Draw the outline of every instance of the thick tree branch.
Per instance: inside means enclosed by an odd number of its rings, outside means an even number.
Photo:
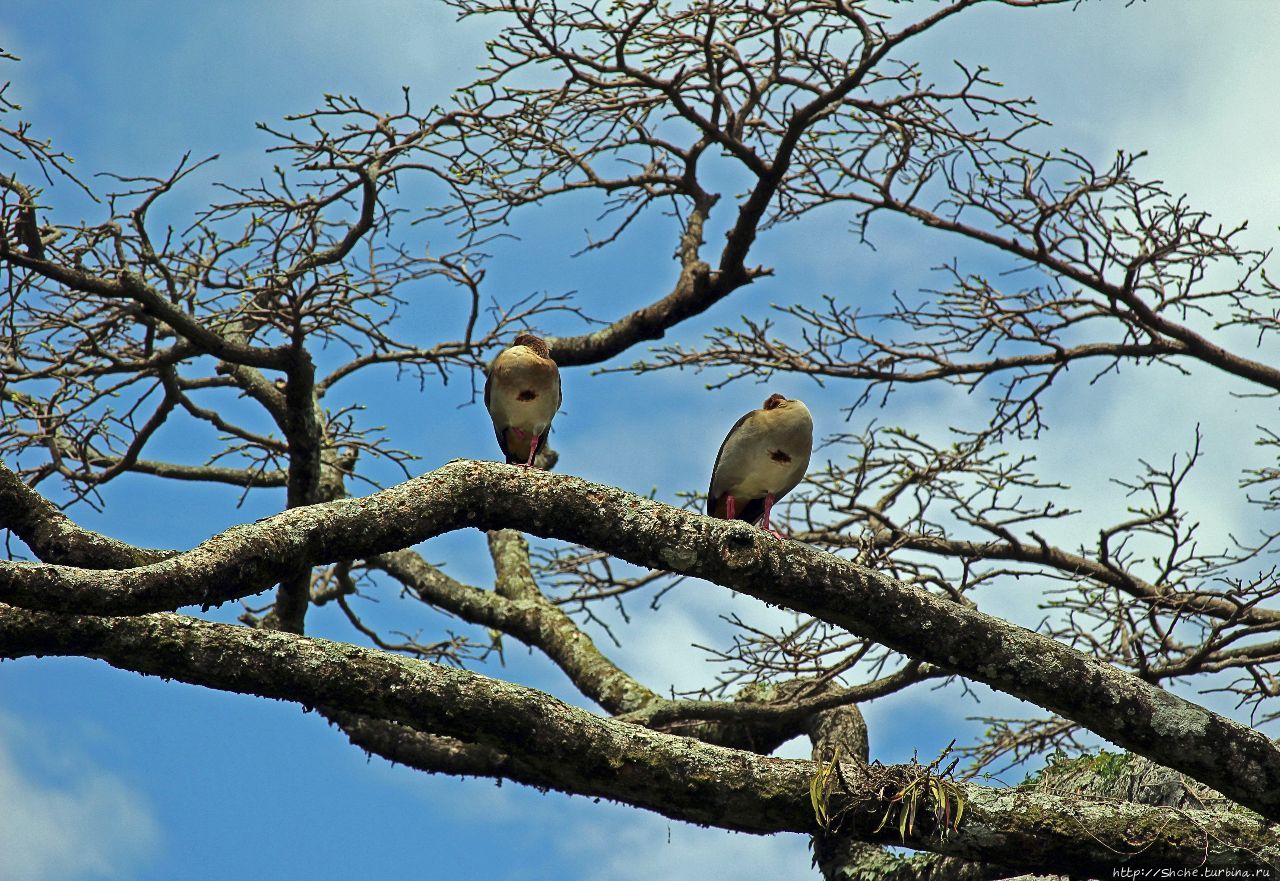
[[[376,754],[396,764],[406,765],[422,771],[460,776],[514,777],[512,758],[501,749],[465,742],[456,738],[426,733],[404,724],[377,719],[357,713],[325,709],[323,714],[347,735],[351,743],[371,754]],[[530,767],[518,773],[522,781],[530,784],[537,772]],[[552,784],[548,781],[542,786],[549,789]]]
[[[735,291],[769,271],[744,266],[745,249],[726,254],[715,272],[700,256],[704,225],[717,198],[699,192],[676,252],[681,262],[681,271],[673,290],[662,298],[615,321],[601,329],[583,335],[549,338],[548,344],[558,365],[564,367],[600,363],[640,342],[662,338],[668,329],[706,310]]]
[[[826,865],[831,866],[827,878],[840,881],[998,881],[1023,874],[1021,869],[933,854],[903,856],[849,837],[831,844]],[[1054,878],[1059,877],[1053,868]]]
[[[429,604],[477,625],[493,628],[545,653],[568,677],[581,693],[610,713],[634,724],[695,737],[705,742],[769,753],[800,730],[808,716],[836,707],[872,700],[941,673],[936,667],[916,665],[866,684],[848,687],[797,680],[779,685],[763,694],[750,693],[731,701],[678,700],[663,698],[615,665],[563,611],[540,592],[529,569],[527,543],[516,530],[497,530],[488,535],[498,577],[494,593],[456,581],[409,549],[369,558],[368,566],[387,572]]]
[[[594,716],[534,690],[468,672],[347,645],[275,631],[237,627],[166,614],[124,618],[70,616],[0,607],[0,654],[6,657],[46,654],[93,656],[123,669],[231,691],[293,701],[387,720],[468,744],[453,765],[479,774],[487,760],[494,775],[515,776],[530,768],[531,784],[622,801],[680,819],[755,833],[817,830],[809,786],[817,766],[807,761],[770,758],[693,741]],[[905,837],[908,846],[971,859],[996,858],[1032,869],[1052,866],[1059,871],[1096,873],[1113,866],[1256,865],[1280,861],[1280,845],[1268,825],[1249,813],[1214,814],[1135,805],[1088,803],[1029,790],[994,790],[964,784],[965,819],[944,838],[922,821]],[[851,831],[867,840],[897,844],[899,829],[876,829],[892,795],[883,785],[907,769],[847,764],[830,804]],[[518,754],[520,760],[503,766],[502,753]],[[436,741],[435,762],[446,742]]]
[[[91,569],[124,568],[146,565],[174,555],[176,551],[156,550],[136,547],[82,528],[50,502],[29,487],[1,461],[0,464],[0,528],[11,530],[41,561]]]
[[[562,367],[587,365],[603,362],[642,341],[661,339],[671,327],[706,310],[745,283],[747,279],[736,279],[730,283],[711,279],[708,267],[704,264],[691,271],[682,272],[676,286],[670,293],[653,303],[632,312],[601,329],[577,336],[548,338],[547,342],[558,365]]]
[[[1047,638],[799,543],[778,540],[745,524],[702,517],[613,488],[574,478],[494,463],[459,461],[375,495],[300,508],[219,535],[190,552],[144,567],[112,573],[90,572],[69,567],[0,563],[0,601],[40,609],[128,614],[195,603],[212,604],[246,596],[307,565],[351,559],[404,547],[453,529],[515,527],[540,536],[560,538],[607,551],[631,563],[681,572],[808,614],[1069,717],[1115,743],[1193,777],[1269,817],[1280,817],[1280,752],[1263,735]]]
[[[683,730],[696,721],[716,721],[792,731],[815,714],[884,697],[914,683],[942,675],[940,668],[914,663],[897,672],[859,685],[838,686],[799,679],[779,683],[765,699],[755,700],[747,698],[731,701],[683,700],[662,700],[624,716],[626,720],[665,730]]]
[[[497,592],[491,592],[457,582],[427,563],[414,551],[401,551],[370,557],[369,564],[390,574],[417,594],[424,601],[472,623],[494,628],[544,652],[586,696],[612,714],[624,713],[661,698],[611,662],[573,621],[554,604],[547,600],[532,582],[524,539],[509,529],[490,534],[497,577]]]
[[[693,821],[760,833],[805,827],[813,815],[807,804],[807,763],[762,757],[648,731],[641,727],[605,720],[531,689],[456,669],[353,646],[273,630],[236,627],[165,614],[123,618],[104,618],[33,613],[0,606],[0,654],[10,658],[42,653],[97,656],[120,668],[225,690],[355,712],[501,750],[520,748],[526,755],[539,756],[542,765],[566,770],[560,788],[609,798],[628,793],[623,800]]]

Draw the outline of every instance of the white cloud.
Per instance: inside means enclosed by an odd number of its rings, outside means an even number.
[[[76,879],[121,878],[148,859],[160,843],[160,829],[145,798],[116,776],[75,753],[44,756],[15,719],[0,716],[0,795],[4,808],[0,829],[0,878],[28,881],[72,881]],[[31,773],[32,766],[50,765],[52,783]]]
[[[1280,6],[1261,0],[1224,5],[1196,3],[1088,4],[1032,11],[992,8],[965,15],[953,31],[939,31],[928,44],[943,60],[963,54],[991,64],[994,76],[1007,84],[1009,94],[1034,95],[1039,108],[1053,124],[1040,138],[1047,145],[1076,147],[1102,163],[1118,149],[1150,152],[1139,173],[1164,180],[1175,194],[1185,193],[1229,225],[1249,217],[1272,241],[1280,213],[1274,194],[1280,173],[1271,156],[1280,128],[1280,111],[1273,99],[1280,77],[1269,48],[1280,34]]]
[[[1151,166],[1178,192],[1187,192],[1200,204],[1231,225],[1248,217],[1266,240],[1273,242],[1280,209],[1273,195],[1280,184],[1280,170],[1273,160],[1275,142],[1280,135],[1280,115],[1273,98],[1280,85],[1280,70],[1273,64],[1270,47],[1280,33],[1280,6],[1262,3],[1238,4],[1249,10],[1246,14],[1223,17],[1220,10],[1204,5],[1182,4],[1180,16],[1162,18],[1153,8],[1136,23],[1178,52],[1163,53],[1164,75],[1177,78],[1182,87],[1163,101],[1135,103],[1132,113],[1119,115],[1106,126],[1118,136],[1152,150]],[[1188,38],[1205,33],[1214,33],[1214,39]]]

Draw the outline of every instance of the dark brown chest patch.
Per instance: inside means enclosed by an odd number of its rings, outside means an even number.
[[[536,391],[529,389],[524,389],[517,396],[517,400],[522,401],[530,401],[535,399],[539,396]]]
[[[791,462],[791,456],[781,449],[777,449],[770,451],[770,456],[774,461],[785,464]]]

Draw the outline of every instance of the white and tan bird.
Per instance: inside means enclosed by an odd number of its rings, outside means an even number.
[[[510,347],[499,354],[491,365],[485,385],[484,400],[491,417],[498,442],[508,463],[531,467],[538,450],[545,445],[552,421],[562,403],[561,384],[556,363],[552,360],[546,343],[536,335],[525,333],[517,336]]]
[[[812,450],[812,417],[804,402],[773,393],[760,408],[747,413],[733,426],[720,447],[713,470],[708,494],[707,511],[709,515],[726,519],[739,519],[755,523],[778,537],[782,535],[770,527],[770,514],[773,504],[797,486],[806,474]]]

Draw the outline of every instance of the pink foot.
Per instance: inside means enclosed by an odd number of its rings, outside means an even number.
[[[767,493],[764,502],[764,511],[761,523],[761,529],[779,539],[787,538],[779,531],[771,527],[770,520],[771,509],[774,502],[774,495],[771,493]]]
[[[533,467],[533,462],[539,446],[540,437],[534,436],[530,442],[528,459],[524,465],[524,467],[529,468]]]
[[[736,509],[736,503],[734,498],[731,494],[726,496],[726,519],[730,520],[735,519]]]

